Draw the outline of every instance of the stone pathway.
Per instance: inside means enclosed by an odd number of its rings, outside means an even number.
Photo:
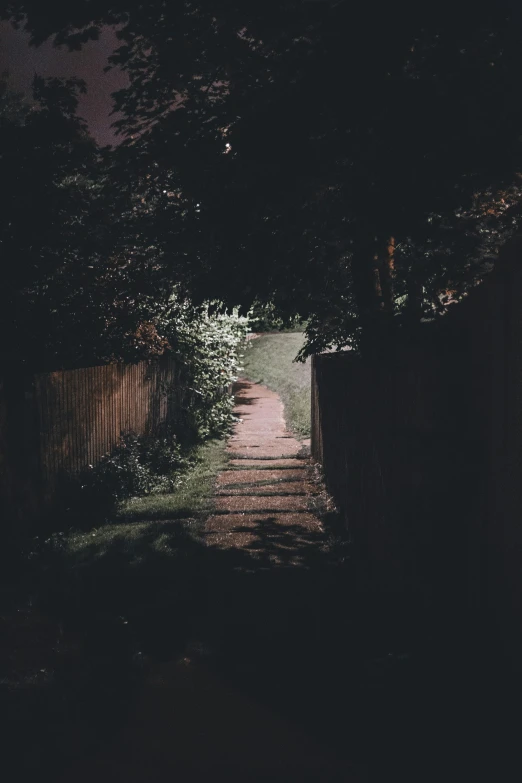
[[[311,499],[321,491],[314,477],[309,454],[309,441],[298,441],[286,428],[283,415],[283,405],[278,395],[262,385],[240,380],[236,385],[236,405],[235,412],[239,419],[229,443],[230,467],[219,476],[215,512],[206,522],[206,538],[208,545],[223,549],[240,550],[278,565],[301,565],[306,547],[317,547],[324,532],[319,518],[310,511]]]

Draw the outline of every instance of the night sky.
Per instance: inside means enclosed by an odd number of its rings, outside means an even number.
[[[9,70],[9,84],[13,90],[30,93],[32,81],[35,73],[44,76],[69,77],[76,76],[86,81],[88,90],[87,95],[80,96],[79,113],[88,123],[90,131],[100,145],[114,144],[116,140],[111,124],[117,118],[114,114],[111,118],[112,104],[111,93],[127,84],[126,76],[118,69],[114,69],[107,73],[103,73],[103,69],[107,63],[107,58],[119,44],[113,29],[107,28],[102,32],[99,40],[85,45],[80,52],[69,52],[66,47],[55,48],[49,41],[37,48],[29,46],[29,35],[20,30],[14,30],[8,22],[0,22],[0,73]]]

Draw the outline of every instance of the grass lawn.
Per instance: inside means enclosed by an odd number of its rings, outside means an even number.
[[[311,376],[310,359],[304,363],[298,363],[293,361],[304,342],[303,332],[287,332],[284,333],[267,334],[247,342],[242,363],[243,369],[242,376],[254,382],[262,383],[280,395],[284,405],[284,413],[287,426],[298,435],[305,438],[310,436],[311,402],[310,393]]]

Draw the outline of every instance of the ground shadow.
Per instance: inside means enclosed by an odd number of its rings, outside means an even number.
[[[411,628],[419,608],[411,602],[406,613],[398,595],[384,603],[358,594],[349,548],[335,536],[323,547],[317,534],[277,522],[268,515],[256,529],[256,540],[246,548],[225,550],[208,545],[192,520],[146,521],[83,534],[71,549],[54,548],[34,584],[34,603],[45,616],[55,618],[65,637],[75,638],[75,653],[49,665],[55,681],[45,694],[14,689],[10,692],[9,705],[12,717],[5,761],[16,762],[20,778],[51,768],[57,780],[59,768],[112,742],[131,709],[135,684],[152,665],[187,655],[203,661],[236,689],[285,718],[343,756],[368,769],[368,780],[381,780],[392,771],[404,780],[435,780],[449,762],[466,764],[466,771],[485,765],[497,740],[486,714],[485,687],[478,698],[460,678],[462,669],[429,657]],[[474,737],[473,752],[462,736],[463,720]],[[33,743],[39,747],[32,753],[23,752]],[[194,753],[201,752],[195,737]],[[66,703],[61,713],[55,705]]]
[[[248,381],[238,380],[234,384],[233,389],[236,405],[253,405],[257,403],[260,398],[258,397],[244,396],[242,392],[246,391],[251,389],[252,383]]]

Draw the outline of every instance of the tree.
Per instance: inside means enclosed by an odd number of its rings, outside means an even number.
[[[0,300],[0,354],[3,364],[26,367],[30,373],[120,360],[133,361],[169,352],[182,353],[191,329],[198,334],[207,322],[199,309],[189,305],[179,282],[175,287],[165,275],[156,246],[142,241],[148,215],[155,206],[154,188],[147,199],[144,188],[124,187],[119,173],[119,189],[110,187],[116,162],[103,151],[98,150],[76,114],[76,91],[84,86],[73,81],[35,79],[33,101],[11,92],[0,84],[0,181],[5,195],[0,226],[0,246],[4,263]]]
[[[83,223],[90,203],[96,148],[76,114],[76,93],[84,87],[78,82],[35,78],[33,102],[27,102],[3,86],[0,95],[0,178],[4,195],[0,226],[0,245],[3,265],[0,310],[0,330],[1,352],[4,361],[27,363],[37,368],[52,362],[52,356],[61,350],[60,343],[69,339],[61,327],[63,320],[58,310],[67,307],[67,300],[87,271],[91,242],[84,232],[82,238],[78,229]]]
[[[104,24],[119,24],[122,44],[111,63],[128,71],[131,86],[116,95],[116,107],[124,115],[118,126],[126,140],[116,154],[111,187],[122,195],[131,171],[135,189],[149,206],[132,225],[135,247],[154,248],[158,279],[178,282],[197,299],[219,298],[230,304],[272,299],[279,308],[311,317],[315,348],[333,340],[375,351],[397,327],[427,317],[448,287],[466,290],[482,272],[482,213],[473,217],[474,203],[509,187],[520,166],[521,105],[517,98],[522,62],[520,13],[505,2],[468,14],[466,9],[412,5],[400,14],[395,6],[378,10],[345,2],[290,2],[236,3],[225,0],[144,4],[126,0],[113,3],[109,12],[99,0],[78,2],[73,10],[59,3],[48,3],[44,19],[36,1],[4,4],[5,13],[16,13],[37,43],[49,37],[76,48],[97,35]]]

